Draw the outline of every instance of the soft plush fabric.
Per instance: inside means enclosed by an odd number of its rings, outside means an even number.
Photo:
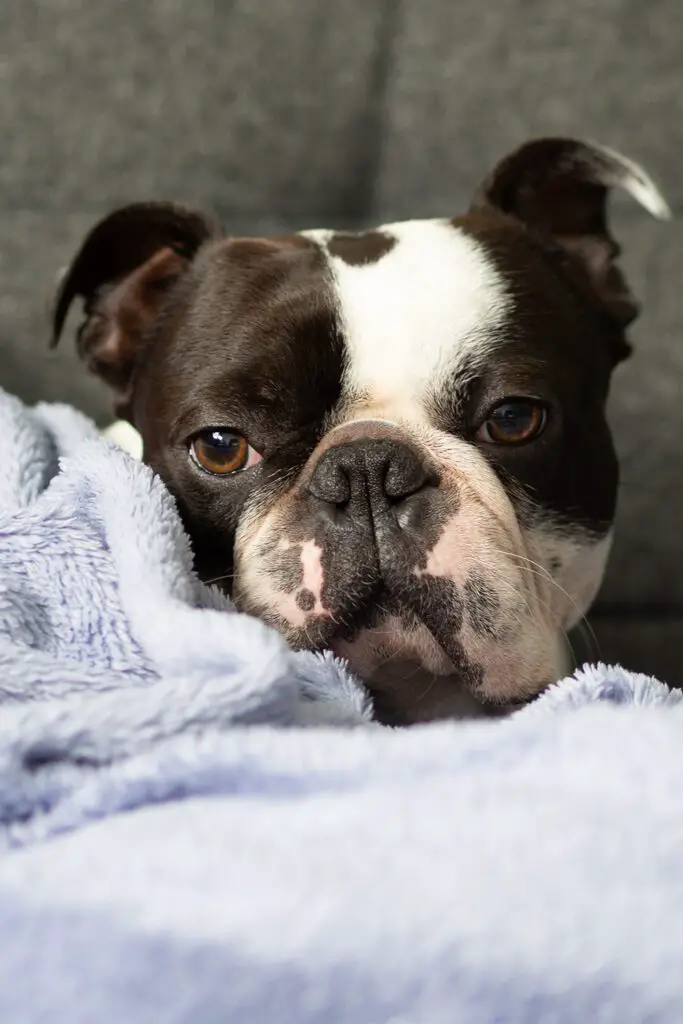
[[[5,1024],[120,1024],[229,1024],[448,1024],[537,1023],[679,1024],[683,999],[683,695],[660,682],[603,665],[586,668],[507,720],[390,730],[373,723],[368,695],[330,656],[294,654],[262,623],[234,612],[222,594],[199,583],[192,573],[190,550],[170,495],[147,468],[99,437],[91,423],[69,407],[27,407],[0,392],[0,1020]]]
[[[100,726],[109,744],[125,743],[130,727],[170,734],[225,717],[226,722],[263,720],[285,722],[306,720],[319,677],[326,676],[342,694],[350,693],[351,718],[362,716],[366,699],[334,658],[291,653],[280,636],[255,619],[235,613],[228,599],[215,588],[202,585],[192,572],[190,545],[168,491],[149,469],[98,435],[93,424],[67,406],[40,406],[32,410],[0,390],[0,700],[6,703],[50,701],[53,714],[79,735],[72,707],[95,693],[108,694]],[[24,744],[43,709],[30,709],[31,722],[21,710],[9,732]],[[170,694],[180,687],[184,696],[184,722],[177,721]],[[117,729],[117,716],[128,716],[122,730]],[[333,702],[325,698],[320,707],[333,709]],[[50,759],[51,748],[34,756]]]
[[[41,799],[9,813],[23,820],[3,829],[14,848],[0,856],[0,1019],[9,1024],[81,1024],[95,1020],[103,1024],[212,1024],[394,1024],[405,1021],[423,1024],[586,1024],[679,1024],[683,993],[683,873],[683,802],[682,705],[657,683],[600,668],[547,694],[535,707],[502,723],[441,725],[410,730],[222,728],[217,724],[181,737],[146,743],[138,756],[117,758],[109,767],[64,756],[61,764],[27,763],[20,774],[48,780]]]

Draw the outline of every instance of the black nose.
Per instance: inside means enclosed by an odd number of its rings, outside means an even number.
[[[309,492],[319,500],[339,510],[344,509],[351,513],[362,506],[380,508],[399,504],[427,487],[439,483],[436,474],[412,447],[399,441],[387,439],[360,439],[355,441],[340,444],[329,449],[320,457],[308,486]]]

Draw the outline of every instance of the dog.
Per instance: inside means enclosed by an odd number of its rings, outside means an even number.
[[[95,225],[61,279],[54,306],[52,346],[57,344],[74,299],[84,299],[84,318],[76,337],[81,357],[112,390],[116,415],[132,424],[141,438],[143,458],[170,488],[192,541],[198,575],[231,593],[236,607],[278,628],[295,649],[330,650],[347,661],[372,694],[377,720],[392,725],[502,712],[532,699],[567,671],[566,634],[582,619],[599,589],[611,544],[619,470],[604,410],[612,371],[631,351],[625,332],[639,310],[617,262],[619,251],[606,220],[608,192],[620,186],[658,219],[669,215],[665,200],[645,170],[613,150],[580,140],[543,137],[526,143],[497,163],[462,216],[391,224],[356,234],[310,229],[282,237],[230,238],[208,215],[168,203],[137,203],[118,210]]]

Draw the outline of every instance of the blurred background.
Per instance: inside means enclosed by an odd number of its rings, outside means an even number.
[[[60,352],[48,354],[45,308],[55,278],[94,221],[120,203],[149,198],[180,200],[215,211],[233,233],[269,233],[316,226],[351,228],[408,217],[453,215],[463,211],[477,184],[501,155],[530,136],[562,133],[594,138],[642,162],[662,186],[676,216],[683,202],[683,4],[676,0],[324,0],[16,0],[1,0],[0,22],[0,385],[25,399],[70,401],[103,423],[108,419],[108,398],[76,362],[67,336]],[[618,537],[607,583],[592,619],[602,657],[683,685],[683,338],[683,229],[680,223],[658,225],[626,199],[614,200],[615,225],[633,287],[645,306],[633,335],[637,355],[617,373],[610,412],[624,471]]]

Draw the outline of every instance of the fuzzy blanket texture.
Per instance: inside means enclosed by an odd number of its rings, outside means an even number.
[[[570,1024],[681,1024],[683,1007],[683,701],[661,682],[604,665],[588,666],[509,719],[390,730],[373,724],[371,703],[361,687],[333,657],[294,653],[264,624],[235,612],[226,598],[194,578],[189,545],[169,493],[147,468],[99,436],[92,424],[67,406],[27,407],[0,391],[0,1020],[5,1024],[248,1022],[255,1024]]]

